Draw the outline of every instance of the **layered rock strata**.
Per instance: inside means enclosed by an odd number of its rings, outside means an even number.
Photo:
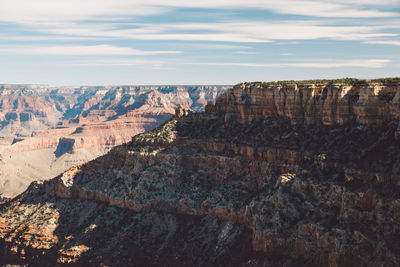
[[[0,85],[0,194],[11,198],[24,191],[32,180],[51,178],[73,166],[89,161],[109,151],[113,146],[129,142],[132,136],[149,130],[163,123],[174,115],[175,107],[182,106],[198,111],[202,111],[208,101],[214,101],[219,94],[225,90],[228,86],[128,86],[84,87],[60,87],[25,85]],[[63,145],[68,144],[63,140],[70,140],[68,150],[63,149]]]
[[[205,113],[193,113],[180,109],[172,119],[152,131],[135,136],[130,143],[113,148],[109,153],[86,164],[71,169],[49,181],[32,183],[26,192],[0,206],[0,254],[5,263],[55,264],[72,263],[87,265],[176,266],[196,265],[239,266],[398,266],[400,262],[400,140],[397,133],[399,122],[395,114],[382,118],[366,111],[362,114],[353,110],[342,116],[330,116],[328,121],[318,112],[299,114],[291,111],[303,106],[289,101],[284,106],[272,105],[261,97],[252,97],[255,89],[235,87],[219,99],[215,105],[208,105]],[[328,106],[327,98],[309,99],[315,107]],[[378,105],[386,106],[390,101],[378,98]],[[270,88],[255,90],[265,97]],[[375,119],[360,123],[368,117]]]
[[[242,84],[235,86],[233,90],[218,99],[219,103],[214,108],[219,114],[224,113],[226,120],[233,119],[242,122],[250,122],[272,116],[280,116],[289,118],[293,121],[303,121],[309,124],[324,124],[328,125],[337,124],[342,124],[350,121],[354,121],[364,124],[378,123],[395,118],[400,118],[400,91],[398,85],[391,85],[373,84],[355,85],[356,86],[339,84],[281,85]]]

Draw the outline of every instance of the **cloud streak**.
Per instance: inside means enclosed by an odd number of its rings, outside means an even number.
[[[399,35],[391,31],[382,25],[332,25],[332,21],[308,20],[273,21],[247,20],[240,21],[214,22],[180,23],[138,24],[132,24],[128,25],[123,28],[119,28],[118,24],[90,23],[85,24],[71,23],[43,23],[35,24],[35,30],[45,34],[55,36],[55,38],[80,38],[108,40],[120,39],[127,40],[146,40],[155,41],[159,40],[228,42],[237,43],[266,43],[279,40],[311,40],[320,39],[343,40],[362,40],[367,41],[379,38],[395,37]]]
[[[2,61],[2,75],[13,77],[58,77],[62,75],[71,77],[93,75],[93,80],[113,74],[117,84],[122,77],[154,80],[155,75],[180,82],[181,78],[195,81],[202,77],[224,80],[235,79],[247,80],[265,75],[280,77],[319,75],[336,76],[344,73],[366,75],[390,75],[399,63],[400,58],[394,51],[400,44],[400,19],[399,0],[204,0],[200,1],[190,0],[31,0],[0,0],[0,57]],[[171,70],[165,75],[161,70]],[[37,64],[42,68],[30,68]]]
[[[366,41],[367,44],[372,44],[385,45],[389,45],[400,46],[400,41],[394,40],[377,40],[375,41]]]
[[[205,0],[201,1],[187,0],[149,0],[145,1],[133,0],[61,0],[57,1],[49,0],[1,0],[0,5],[2,12],[0,22],[21,25],[26,32],[31,32],[33,36],[16,36],[11,33],[4,35],[0,39],[27,41],[35,39],[35,33],[40,33],[35,40],[112,40],[121,39],[125,40],[172,41],[187,41],[249,43],[264,43],[280,40],[313,40],[317,39],[373,41],[382,38],[395,37],[399,35],[390,29],[400,29],[399,23],[384,22],[400,17],[400,13],[386,11],[396,6],[397,0],[367,1],[355,0],[283,0],[279,1],[271,0]],[[229,10],[239,11],[249,9],[263,10],[267,12],[307,17],[302,20],[290,18],[284,20],[280,19],[269,19],[268,14],[264,19],[236,18],[210,19],[200,22],[173,23],[165,21],[146,23],[131,23],[139,18],[163,14],[184,8],[200,9],[205,8],[224,11]],[[382,20],[371,21],[371,18],[381,18]]]
[[[139,50],[131,48],[125,47],[121,47],[109,45],[91,45],[85,46],[81,45],[69,46],[61,45],[63,46],[26,46],[0,47],[0,54],[8,54],[31,55],[63,55],[100,56],[145,56],[149,55],[172,54],[177,54],[184,53],[181,51],[149,51]]]
[[[293,62],[279,63],[275,63],[233,62],[187,62],[175,61],[173,62],[167,61],[127,59],[129,60],[122,59],[116,60],[110,59],[112,60],[98,60],[74,63],[71,65],[90,66],[125,66],[148,65],[160,67],[168,66],[193,65],[216,66],[226,67],[261,68],[337,68],[349,67],[356,68],[381,68],[392,62],[391,60],[383,59],[376,59],[362,60],[358,59],[348,60],[334,60],[330,59],[314,61]]]
[[[67,65],[72,66],[150,66],[156,68],[160,68],[167,65],[169,63],[168,62],[157,60],[152,60],[130,59],[108,59],[110,60],[98,59],[100,60],[95,60],[85,61],[75,62],[67,64]]]
[[[57,1],[51,0],[2,0],[1,5],[2,15],[0,20],[5,21],[23,22],[36,21],[62,21],[85,20],[99,18],[106,19],[110,17],[127,16],[143,16],[164,13],[172,9],[187,8],[206,8],[226,10],[261,9],[283,14],[297,15],[315,17],[365,18],[397,17],[399,13],[387,11],[382,11],[376,8],[376,6],[390,7],[397,5],[396,1],[382,1],[378,2],[369,0],[365,1],[354,1],[333,0],[329,1],[305,0],[282,0],[278,1],[272,0],[204,0],[200,1],[190,0],[183,1],[179,0],[149,0],[145,1],[137,0],[61,0]]]
[[[347,67],[370,68],[381,68],[385,66],[392,61],[389,60],[381,59],[373,59],[369,60],[330,60],[315,62],[306,62],[284,63],[246,63],[224,62],[217,62],[195,63],[190,63],[193,64],[205,65],[216,66],[239,67],[267,68],[282,68],[286,67],[305,68],[340,68]]]

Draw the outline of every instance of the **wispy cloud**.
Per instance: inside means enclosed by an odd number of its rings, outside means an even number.
[[[169,63],[167,62],[158,60],[154,60],[132,59],[95,59],[93,60],[83,60],[76,62],[69,63],[66,65],[75,66],[150,66],[156,68],[160,68],[167,65]]]
[[[195,63],[190,64],[195,64],[217,66],[228,66],[243,67],[266,68],[294,67],[309,68],[337,68],[348,67],[371,68],[381,68],[385,66],[392,61],[389,60],[379,59],[373,59],[369,60],[330,60],[314,62],[306,62],[284,63],[266,63],[268,64],[260,63],[246,63],[224,62],[217,62]]]
[[[26,46],[0,47],[0,54],[16,54],[27,55],[27,54],[38,55],[97,55],[95,56],[101,55],[105,56],[109,55],[114,56],[144,56],[148,55],[171,54],[178,54],[183,52],[181,51],[147,51],[134,49],[126,47],[122,47],[107,45],[69,46],[61,45],[63,46]]]
[[[124,66],[149,65],[153,67],[168,68],[168,69],[174,67],[181,65],[199,65],[214,66],[256,68],[283,68],[287,67],[316,68],[338,68],[347,67],[370,68],[381,68],[392,62],[391,60],[381,59],[359,60],[334,60],[330,59],[314,61],[293,62],[281,63],[258,63],[250,62],[246,63],[240,62],[194,62],[170,61],[148,60],[126,59],[111,59],[107,60],[95,60],[76,62],[70,65],[89,66]]]
[[[256,54],[256,52],[248,51],[236,51],[232,52],[233,54],[242,55],[251,55]]]
[[[370,44],[387,45],[391,45],[400,46],[400,41],[392,40],[377,40],[375,41],[366,41],[366,43]]]
[[[173,8],[203,8],[205,7],[215,9],[259,9],[268,10],[283,14],[289,14],[316,17],[364,18],[383,17],[395,17],[399,15],[397,12],[384,11],[377,9],[376,6],[392,6],[399,3],[395,1],[382,1],[378,3],[375,1],[354,1],[333,0],[329,1],[319,0],[282,0],[278,1],[272,0],[204,0],[200,1],[190,0],[183,1],[179,0],[149,0],[145,1],[137,0],[88,0],[84,1],[78,0],[63,0],[59,1],[47,0],[2,0],[1,4],[2,14],[0,20],[5,21],[24,22],[50,20],[54,21],[67,20],[83,20],[97,18],[107,19],[108,17],[129,16],[141,16],[159,14],[167,11]]]
[[[394,37],[398,35],[386,29],[386,27],[381,25],[367,25],[353,23],[355,25],[332,25],[332,21],[326,20],[300,20],[278,21],[244,20],[240,21],[216,22],[180,23],[136,24],[122,28],[117,25],[100,23],[87,23],[82,25],[78,23],[39,23],[32,26],[38,32],[59,37],[103,39],[149,40],[202,41],[244,43],[266,43],[279,40],[289,41],[290,40],[311,40],[320,39],[343,40],[372,40],[377,38]]]
[[[25,77],[45,76],[58,71],[64,75],[64,68],[83,77],[92,73],[94,78],[109,75],[114,69],[116,79],[123,77],[133,77],[131,72],[122,73],[123,66],[135,66],[126,71],[141,70],[135,75],[153,80],[156,72],[163,77],[163,70],[175,70],[174,78],[168,73],[168,79],[176,79],[178,83],[183,76],[193,80],[211,75],[210,66],[218,66],[218,79],[246,79],[267,73],[261,68],[269,68],[268,73],[284,76],[299,75],[313,68],[312,73],[333,76],[341,72],[340,68],[351,68],[354,73],[370,74],[393,73],[400,59],[387,45],[400,46],[400,21],[399,0],[201,0],[60,0],[0,0],[0,58],[4,59],[2,75]],[[30,66],[37,63],[47,68],[47,72],[33,70]],[[121,68],[107,68],[107,66],[121,66]],[[23,55],[41,55],[35,57]]]
[[[0,22],[11,23],[24,27],[26,32],[30,32],[35,36],[26,36],[25,32],[22,36],[12,34],[0,36],[0,39],[21,41],[38,40],[113,40],[117,39],[132,40],[198,41],[244,43],[264,43],[279,40],[287,41],[294,40],[311,40],[320,39],[343,40],[357,40],[368,41],[386,37],[393,37],[398,35],[388,30],[394,27],[400,28],[399,23],[386,23],[379,20],[371,21],[371,17],[394,20],[400,16],[399,12],[386,11],[398,4],[398,0],[367,1],[357,0],[280,0],[204,0],[200,1],[188,0],[149,0],[145,1],[133,0],[57,0],[1,0],[0,7],[2,11]],[[131,23],[139,17],[145,17],[150,15],[163,14],[184,8],[201,9],[205,7],[220,11],[254,9],[274,12],[280,14],[286,14],[306,17],[306,19],[271,19],[267,17],[263,20],[244,18],[218,19],[195,22],[173,23],[166,21],[146,23]],[[36,38],[34,33],[41,33]]]
[[[178,43],[177,46],[194,48],[199,49],[227,49],[231,50],[240,49],[253,49],[253,47],[249,46],[240,45],[230,44],[231,45],[223,44],[211,44],[207,43],[195,44],[186,44]]]

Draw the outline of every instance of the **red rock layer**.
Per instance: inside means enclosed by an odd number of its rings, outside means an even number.
[[[342,124],[353,120],[359,123],[367,123],[365,124],[377,123],[394,118],[400,118],[400,87],[397,85],[389,86],[374,84],[355,86],[335,84],[303,85],[284,85],[280,86],[270,85],[265,86],[253,84],[248,85],[243,84],[236,86],[218,99],[218,103],[213,107],[208,107],[209,110],[214,110],[220,115],[224,115],[226,120],[237,119],[242,122],[248,122],[272,116],[280,116],[289,118],[294,121],[302,121],[313,124]]]

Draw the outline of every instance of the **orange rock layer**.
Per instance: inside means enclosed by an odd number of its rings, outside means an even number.
[[[334,84],[306,85],[285,85],[279,86],[271,85],[263,86],[252,84],[251,85],[241,84],[219,97],[218,102],[215,106],[209,106],[207,110],[214,110],[219,114],[225,116],[225,120],[237,119],[241,122],[248,122],[273,116],[280,116],[289,118],[294,121],[304,121],[311,124],[324,124],[328,125],[337,124],[342,124],[351,121],[368,124],[381,122],[387,120],[400,117],[400,86],[396,85],[389,86],[374,84],[357,86]]]

